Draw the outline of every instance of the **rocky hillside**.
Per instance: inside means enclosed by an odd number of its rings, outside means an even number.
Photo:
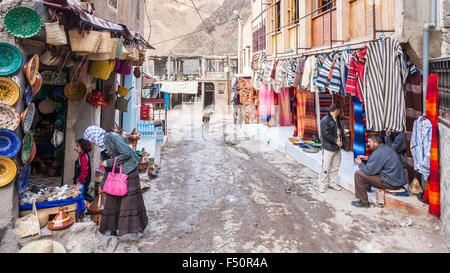
[[[209,35],[205,26],[192,5],[191,0],[148,0],[147,5],[152,28],[146,27],[146,39],[151,29],[150,43],[157,48],[151,51],[150,55],[186,54],[207,55],[213,54],[215,55],[231,53],[236,55],[238,34],[237,29],[237,22],[234,10],[241,10],[241,15],[244,22],[250,15],[250,0],[193,0],[199,11],[210,31]],[[171,40],[173,38],[177,37],[185,35],[185,37]],[[195,34],[187,35],[193,32],[197,32]]]

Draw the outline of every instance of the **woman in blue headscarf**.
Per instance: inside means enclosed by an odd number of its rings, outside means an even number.
[[[101,165],[106,168],[105,174],[99,188],[103,188],[105,182],[107,178],[108,170],[111,171],[116,157],[117,159],[115,172],[120,172],[120,165],[123,165],[123,173],[128,175],[127,183],[128,185],[128,193],[124,196],[115,196],[107,194],[100,225],[100,233],[110,232],[111,235],[121,235],[133,233],[140,236],[147,226],[148,220],[142,194],[138,170],[138,166],[139,158],[133,149],[128,145],[127,140],[117,133],[109,133],[97,126],[90,126],[85,130],[83,138],[98,146],[101,153]]]

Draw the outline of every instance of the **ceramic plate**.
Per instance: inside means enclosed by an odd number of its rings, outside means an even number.
[[[17,181],[17,187],[19,195],[22,196],[26,190],[31,173],[31,168],[30,164],[25,164],[27,165],[24,165],[19,175],[19,179]]]
[[[0,76],[4,76],[9,75],[14,73],[22,67],[23,59],[22,52],[14,46],[8,43],[0,43]]]
[[[27,134],[30,130],[32,126],[34,118],[35,112],[36,112],[35,105],[34,103],[31,103],[26,110],[22,126],[23,126],[24,133]]]
[[[12,158],[16,156],[20,150],[21,146],[21,141],[18,135],[14,133],[15,132],[8,129],[0,129],[0,156],[3,156],[8,158]]]
[[[1,77],[0,78],[0,103],[5,103],[10,105],[14,105],[17,101],[19,97],[20,93],[20,90],[17,84],[13,81],[7,78]]]
[[[17,167],[15,163],[10,159],[6,157],[0,156],[0,187],[2,187],[8,184],[12,181],[13,181],[17,173]]]
[[[5,128],[13,131],[19,126],[20,122],[20,116],[16,109],[15,109],[10,105],[2,103],[0,103],[0,129]]]
[[[40,32],[42,25],[42,21],[40,17],[36,11],[27,7],[19,6],[9,10],[6,15],[4,21],[6,29],[13,35],[17,37],[24,38],[29,38],[34,36]]]
[[[32,152],[34,142],[33,133],[30,131],[31,132],[27,133],[23,140],[22,145],[22,154],[21,158],[23,163],[26,164],[29,159]]]

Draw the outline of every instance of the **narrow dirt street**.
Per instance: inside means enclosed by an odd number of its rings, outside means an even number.
[[[69,252],[290,252],[448,252],[439,223],[429,216],[409,216],[403,212],[378,208],[362,209],[354,208],[350,204],[354,197],[349,192],[328,190],[325,194],[320,194],[316,189],[317,174],[267,145],[238,135],[234,144],[230,117],[225,125],[221,115],[215,113],[208,132],[201,130],[201,112],[186,104],[182,109],[171,110],[169,117],[169,140],[163,148],[160,177],[150,181],[151,187],[144,194],[145,204],[148,212],[149,224],[141,240],[131,236],[110,239],[96,232],[94,223],[77,223],[65,231],[53,232],[44,229],[43,235],[63,243]],[[17,242],[8,231],[1,247],[2,252],[13,251],[25,242]],[[414,224],[405,228],[398,225],[410,217]],[[227,142],[223,142],[223,130],[226,126]]]
[[[362,209],[353,208],[349,203],[354,198],[348,191],[337,192],[330,190],[320,195],[314,186],[318,174],[292,160],[267,145],[239,136],[235,146],[222,140],[224,124],[219,113],[211,121],[209,133],[205,132],[201,135],[200,112],[185,105],[183,110],[172,110],[169,120],[169,140],[163,151],[162,172],[159,178],[151,182],[151,188],[144,196],[150,221],[144,240],[136,247],[143,252],[435,252],[448,251],[442,239],[442,235],[431,217],[412,217],[414,225],[404,228],[398,225],[409,217],[406,213],[385,210],[380,208]],[[227,138],[232,139],[230,118],[227,127]]]

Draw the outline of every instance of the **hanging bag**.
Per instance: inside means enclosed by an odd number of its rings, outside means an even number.
[[[116,104],[115,107],[117,110],[124,112],[128,112],[128,103],[130,99],[127,100],[123,98],[117,98]]]
[[[114,161],[112,172],[109,172],[103,188],[103,191],[111,195],[116,196],[125,196],[128,192],[127,181],[128,175],[122,173],[122,165],[120,165],[120,172],[118,173],[114,173],[116,165],[117,157],[116,157]]]
[[[113,71],[115,64],[115,60],[105,60],[103,61],[92,61],[92,62],[89,68],[89,75],[95,78],[101,79],[104,80],[108,80],[112,71]]]

